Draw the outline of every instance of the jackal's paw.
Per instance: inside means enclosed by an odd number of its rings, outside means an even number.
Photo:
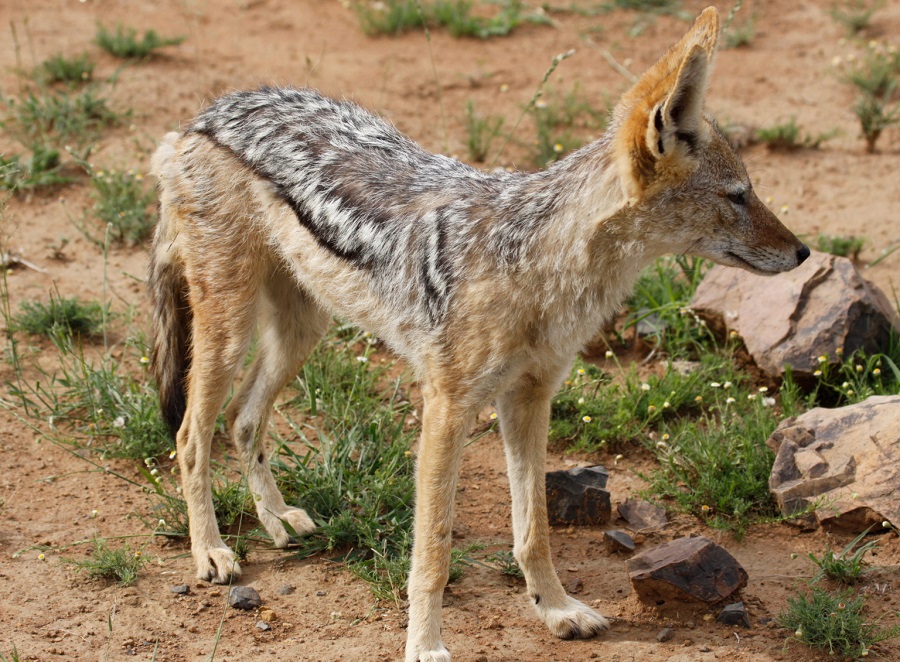
[[[431,650],[421,651],[415,649],[411,650],[408,649],[405,658],[405,662],[451,662],[451,655],[443,645],[439,641],[438,645]]]
[[[219,584],[228,584],[232,579],[241,576],[241,569],[235,558],[234,552],[229,547],[215,547],[204,550],[195,551],[194,556],[197,566],[197,575],[199,579]]]
[[[286,547],[295,542],[297,537],[302,536],[311,532],[315,529],[315,525],[304,509],[289,508],[279,515],[276,531],[269,531],[275,547],[282,548]]]
[[[609,623],[603,616],[571,597],[567,597],[565,602],[561,607],[551,608],[542,608],[541,604],[536,605],[538,612],[553,634],[562,639],[589,638],[593,637],[609,628]]]

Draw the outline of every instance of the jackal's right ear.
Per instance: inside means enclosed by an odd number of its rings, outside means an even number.
[[[614,150],[626,195],[630,199],[638,198],[663,173],[684,172],[692,167],[693,155],[709,140],[709,131],[703,116],[703,102],[718,34],[718,14],[714,8],[708,8],[698,18],[690,31],[647,71],[623,97],[614,112]]]

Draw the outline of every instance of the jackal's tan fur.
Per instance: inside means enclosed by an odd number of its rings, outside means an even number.
[[[550,401],[577,352],[616,311],[643,267],[662,254],[691,252],[726,264],[770,274],[796,267],[809,252],[759,201],[739,160],[703,109],[706,81],[717,38],[718,15],[707,8],[686,35],[622,97],[606,135],[542,173],[482,173],[453,160],[425,152],[389,125],[353,104],[328,99],[311,90],[268,89],[225,96],[199,115],[183,133],[168,135],[153,158],[161,195],[161,220],[156,233],[150,278],[154,320],[154,365],[166,418],[175,432],[198,577],[222,583],[241,571],[219,534],[210,493],[209,450],[216,418],[258,324],[259,352],[225,414],[262,522],[278,547],[289,542],[283,520],[301,534],[314,528],[304,510],[286,505],[273,480],[263,443],[269,410],[280,388],[296,374],[335,314],[375,332],[417,369],[425,397],[419,447],[407,660],[449,660],[441,639],[441,599],[448,572],[453,502],[461,449],[477,412],[493,399],[499,412],[512,494],[514,551],[540,619],[560,638],[590,637],[608,627],[605,618],[566,594],[552,566],[544,490],[545,450]]]

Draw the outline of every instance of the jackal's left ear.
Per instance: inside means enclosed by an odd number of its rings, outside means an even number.
[[[700,45],[695,45],[684,59],[677,74],[674,85],[667,97],[653,108],[646,130],[646,142],[648,150],[657,159],[668,153],[679,151],[683,154],[689,154],[697,149],[699,144],[704,141],[703,105],[708,78],[709,60],[707,53]]]
[[[613,147],[624,191],[628,199],[638,199],[662,174],[684,172],[691,167],[693,158],[709,140],[709,130],[703,115],[703,102],[718,37],[718,12],[711,7],[701,13],[690,30],[652,67],[642,75],[629,91],[625,93],[613,113]]]

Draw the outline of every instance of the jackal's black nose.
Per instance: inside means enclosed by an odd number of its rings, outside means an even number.
[[[798,265],[803,263],[810,255],[810,250],[807,245],[802,245],[800,249],[797,250]]]

